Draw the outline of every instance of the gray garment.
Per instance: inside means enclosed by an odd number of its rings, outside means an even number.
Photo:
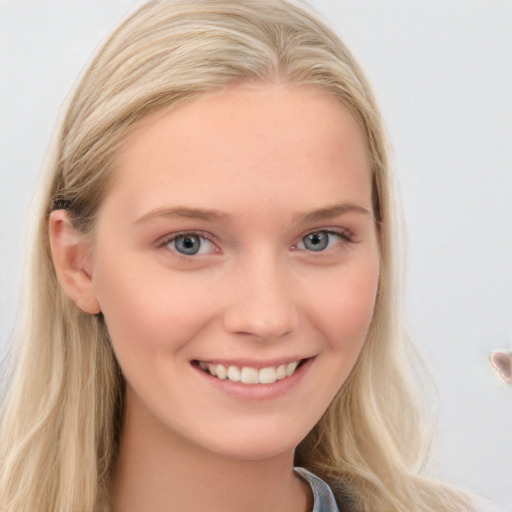
[[[332,490],[328,484],[317,476],[305,469],[300,467],[295,467],[294,470],[298,474],[306,481],[310,484],[313,494],[314,500],[312,512],[340,512]],[[474,495],[473,496],[473,505],[478,512],[512,512],[512,508],[503,509],[499,508],[492,504],[490,500]],[[344,505],[342,503],[343,510],[347,510]]]
[[[305,480],[310,484],[313,494],[314,502],[312,512],[340,512],[337,505],[333,492],[327,483],[314,474],[303,468],[295,467],[294,470]]]

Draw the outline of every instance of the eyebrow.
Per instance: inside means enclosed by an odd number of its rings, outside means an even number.
[[[137,224],[148,222],[155,219],[177,219],[182,218],[203,220],[206,221],[218,221],[222,220],[228,222],[232,220],[232,216],[219,210],[183,207],[174,207],[168,208],[165,207],[153,209],[132,223]],[[334,218],[350,212],[368,215],[372,214],[371,210],[355,204],[349,203],[344,204],[335,205],[296,214],[293,218],[292,223],[296,224],[317,222]]]
[[[335,205],[298,214],[293,218],[293,222],[298,224],[303,223],[309,223],[322,221],[334,218],[350,212],[368,215],[372,215],[372,211],[359,205],[351,203],[347,203],[339,205]]]
[[[134,222],[134,224],[144,223],[158,218],[169,219],[184,218],[204,220],[207,221],[229,220],[233,217],[225,213],[217,210],[183,207],[173,207],[169,208],[163,207],[165,208],[157,208],[148,212]]]

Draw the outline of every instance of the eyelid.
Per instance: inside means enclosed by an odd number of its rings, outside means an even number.
[[[222,252],[216,240],[215,236],[208,232],[200,230],[182,230],[173,233],[169,233],[159,238],[156,242],[157,248],[167,248],[172,241],[179,237],[190,235],[202,238],[214,245],[216,251],[210,254],[218,254]],[[349,229],[342,227],[318,227],[320,228],[310,229],[304,233],[299,237],[297,242],[293,244],[292,249],[299,250],[308,250],[297,247],[304,237],[315,233],[322,232],[338,236],[344,239],[344,243],[354,243],[353,234]],[[179,252],[172,249],[172,253],[186,259],[190,259],[190,256],[186,256]],[[326,251],[319,251],[319,253]]]
[[[352,232],[346,228],[338,227],[323,227],[309,230],[300,236],[298,240],[291,248],[297,250],[302,250],[310,252],[315,252],[313,251],[309,251],[305,248],[299,248],[298,246],[302,241],[306,237],[313,234],[318,233],[325,233],[341,237],[343,240],[342,244],[354,243],[354,236]],[[323,251],[318,251],[318,255],[326,251],[325,250],[321,250]]]
[[[217,243],[214,236],[210,233],[200,230],[184,230],[176,232],[170,233],[158,239],[156,243],[157,248],[168,248],[169,244],[174,240],[179,237],[188,236],[194,236],[205,240],[214,245],[216,251],[211,254],[216,254],[221,252],[220,248]],[[187,256],[174,250],[169,249],[172,253],[187,259],[191,258],[191,256]]]
[[[323,227],[313,228],[315,229],[309,229],[305,232],[299,236],[299,240],[311,234],[323,232],[340,236],[348,240],[352,240],[354,236],[353,232],[350,229],[343,227],[321,226]]]

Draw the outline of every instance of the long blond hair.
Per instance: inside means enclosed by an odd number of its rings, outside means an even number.
[[[3,409],[0,430],[0,510],[22,512],[100,512],[110,510],[109,482],[116,455],[123,404],[123,382],[102,316],[87,315],[77,308],[58,285],[51,257],[48,238],[48,216],[53,209],[67,208],[76,228],[86,233],[92,229],[97,211],[110,186],[113,163],[132,129],[152,114],[241,80],[317,85],[338,98],[357,119],[366,138],[372,165],[374,212],[380,228],[381,270],[375,312],[367,339],[356,366],[321,420],[296,450],[296,462],[328,480],[355,510],[376,512],[453,511],[471,510],[465,495],[419,475],[427,455],[430,436],[412,368],[418,368],[413,349],[402,328],[395,232],[397,221],[385,133],[370,87],[355,60],[337,36],[302,4],[285,0],[154,0],[141,7],[115,30],[82,76],[58,128],[46,166],[34,217],[37,222],[30,245],[33,249],[18,336],[20,342],[11,387]]]

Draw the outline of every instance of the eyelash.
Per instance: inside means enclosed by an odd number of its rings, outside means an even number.
[[[299,249],[297,246],[301,243],[309,236],[319,234],[324,234],[337,236],[341,238],[342,240],[341,244],[344,245],[348,243],[354,243],[353,237],[352,233],[345,229],[339,229],[325,228],[323,229],[317,229],[309,232],[302,236],[298,242],[292,246],[292,249],[299,250],[308,250],[306,249]],[[313,252],[324,253],[328,248],[332,248],[333,245],[338,245],[339,243],[336,244],[330,244],[331,246],[317,251],[311,250],[307,252]]]
[[[215,246],[216,250],[215,252],[220,252],[220,251],[215,243],[211,238],[212,238],[210,234],[200,231],[187,231],[183,232],[174,233],[165,237],[158,245],[158,248],[167,248],[175,254],[180,257],[188,259],[196,255],[186,255],[168,246],[175,241],[180,238],[186,238],[187,236],[193,238],[200,238],[201,240],[205,240]]]
[[[198,238],[211,244],[216,248],[216,253],[221,252],[217,245],[212,239],[211,235],[205,232],[199,231],[188,231],[182,232],[174,233],[163,238],[163,240],[158,244],[157,248],[166,248],[179,257],[189,260],[197,254],[186,255],[173,248],[169,247],[171,243],[175,242],[179,238],[185,238],[188,236],[192,238]],[[309,231],[304,235],[300,237],[299,241],[292,246],[292,250],[302,250],[313,253],[324,253],[329,247],[317,251],[299,248],[298,245],[302,243],[306,237],[317,234],[324,234],[337,236],[342,239],[341,245],[354,243],[353,236],[347,229],[333,229],[325,228]],[[334,246],[339,244],[330,244]]]

